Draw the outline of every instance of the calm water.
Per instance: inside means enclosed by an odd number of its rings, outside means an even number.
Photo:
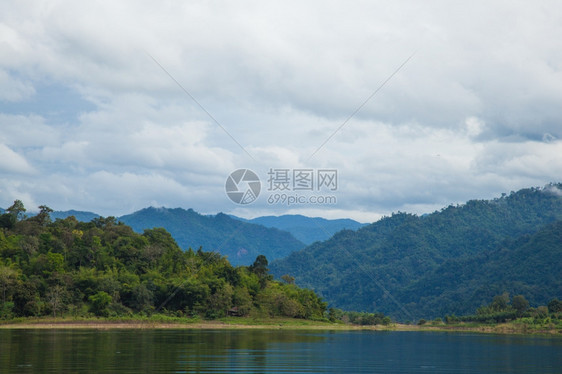
[[[0,373],[24,372],[111,372],[242,373],[539,373],[562,373],[562,338],[507,336],[449,333],[395,332],[335,332],[220,330],[0,330]]]

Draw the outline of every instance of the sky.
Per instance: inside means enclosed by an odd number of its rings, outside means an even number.
[[[562,5],[559,1],[259,1],[34,1],[0,2],[0,207],[6,208],[19,198],[31,212],[44,204],[56,210],[77,209],[115,217],[150,206],[191,208],[206,215],[224,212],[248,218],[265,215],[298,214],[371,222],[397,211],[423,214],[472,199],[489,199],[527,187],[539,187],[562,180]],[[237,169],[250,169],[259,177],[260,195],[250,204],[233,203],[225,191],[227,177]],[[336,171],[337,186],[319,183],[319,173]],[[233,187],[244,193],[251,184],[236,180]]]

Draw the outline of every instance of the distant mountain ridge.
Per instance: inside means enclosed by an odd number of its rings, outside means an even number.
[[[98,214],[86,211],[68,210],[70,211],[54,211],[49,214],[52,220],[60,219],[64,219],[70,216],[74,216],[78,221],[87,222],[91,221],[93,219],[101,217]]]
[[[279,216],[264,216],[251,219],[245,219],[234,216],[231,217],[248,222],[262,225],[266,227],[273,227],[290,232],[297,239],[306,244],[311,244],[317,241],[322,241],[328,239],[338,232],[345,229],[356,230],[366,225],[350,219],[335,219],[331,220],[319,217],[308,217],[301,215],[283,215]]]
[[[439,316],[444,310],[459,314],[472,311],[496,292],[521,293],[533,304],[546,302],[545,298],[562,297],[562,289],[558,280],[562,271],[562,241],[557,240],[559,227],[558,221],[562,220],[562,184],[553,184],[543,188],[529,188],[491,200],[472,200],[461,206],[450,206],[422,217],[404,213],[395,214],[355,231],[343,230],[325,242],[318,242],[270,264],[271,272],[278,277],[287,274],[294,276],[297,284],[314,290],[333,306],[349,310],[379,311],[403,320],[424,316]],[[486,269],[496,275],[485,274],[479,269]],[[544,256],[533,256],[540,251]],[[528,269],[523,265],[528,258]]]
[[[288,232],[234,219],[223,213],[212,216],[202,215],[191,209],[174,208],[176,209],[149,207],[117,219],[130,226],[137,232],[141,232],[145,229],[163,227],[170,233],[182,248],[186,249],[190,247],[194,249],[201,247],[206,251],[216,251],[227,256],[232,265],[250,265],[261,253],[271,260],[285,257],[293,251],[302,249],[305,245],[294,237]]]
[[[163,227],[169,231],[182,248],[203,246],[207,251],[210,246],[217,248],[222,244],[210,238],[222,235],[210,230],[205,230],[204,225],[213,224],[213,216],[201,215],[190,209],[185,210],[181,208],[172,209],[166,208],[156,208],[152,207],[116,218],[132,227],[139,233],[146,228]],[[339,219],[331,220],[318,217],[308,217],[300,215],[265,216],[252,219],[246,219],[234,216],[228,215],[232,219],[250,224],[259,225],[270,229],[274,228],[289,233],[301,243],[296,245],[294,241],[287,238],[281,239],[282,243],[289,240],[288,251],[284,250],[273,244],[274,250],[269,249],[272,245],[271,240],[279,240],[279,237],[273,237],[260,244],[269,260],[280,258],[280,254],[287,255],[296,249],[302,249],[306,244],[329,239],[335,233],[344,229],[355,230],[366,225],[350,219]],[[53,220],[58,218],[63,219],[69,216],[74,216],[77,220],[87,222],[100,217],[97,213],[84,211],[70,210],[68,211],[54,211],[50,215]],[[244,257],[243,253],[254,246],[248,244],[242,245],[234,241],[240,252],[234,254],[231,250],[221,249],[223,251],[227,251],[231,261],[237,265],[237,260],[231,257],[235,254],[237,258]],[[191,228],[181,227],[181,219],[187,225],[192,225]],[[158,218],[151,219],[148,214],[155,214]],[[172,214],[164,214],[165,211]],[[243,260],[245,264],[248,259]],[[178,217],[183,214],[183,218]],[[264,231],[270,233],[273,231]]]

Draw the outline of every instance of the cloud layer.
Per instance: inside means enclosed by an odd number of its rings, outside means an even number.
[[[210,213],[225,211],[246,216],[295,212],[333,217],[348,216],[367,221],[398,210],[422,213],[472,198],[488,198],[523,187],[558,181],[562,172],[562,38],[562,7],[557,1],[470,3],[444,1],[364,2],[163,2],[78,3],[67,1],[24,1],[0,5],[0,206],[7,207],[18,197],[31,208],[44,203],[56,209],[82,209],[115,216],[150,205],[180,206]],[[339,180],[336,205],[271,206],[263,195],[253,206],[241,207],[230,203],[223,189],[228,173],[243,166],[255,170],[265,182],[269,168],[338,168]],[[413,53],[412,59],[323,146],[318,149],[371,94]]]

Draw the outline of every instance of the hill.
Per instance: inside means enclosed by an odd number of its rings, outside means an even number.
[[[208,216],[202,215],[190,209],[186,210],[179,208],[172,209],[166,208],[151,208],[143,209],[132,214],[119,217],[120,221],[130,226],[137,232],[156,227],[163,227],[170,233],[182,248],[186,249],[190,247],[196,249],[200,247],[207,251],[215,251],[227,256],[232,265],[250,265],[260,253],[264,255],[270,260],[285,257],[294,251],[302,249],[305,245],[294,237],[288,232],[236,220],[224,214],[220,213],[214,216]]]
[[[312,291],[274,281],[268,276],[267,261],[262,255],[250,266],[233,267],[226,258],[216,253],[190,250],[182,251],[168,232],[160,228],[146,230],[141,234],[135,233],[130,227],[112,218],[98,218],[88,223],[80,222],[72,217],[51,222],[47,209],[43,209],[35,217],[20,219],[17,211],[0,220],[0,320],[18,317],[60,316],[89,317],[93,315],[107,317],[128,317],[135,315],[145,317],[154,313],[163,313],[169,316],[188,317],[197,316],[212,319],[226,316],[233,313],[238,316],[269,317],[292,317],[317,320],[323,318],[327,307]]]
[[[73,216],[79,221],[84,222],[89,222],[94,219],[100,217],[100,215],[91,212],[85,211],[67,210],[69,211],[56,211],[49,213],[52,220],[60,219],[64,219],[68,217]]]
[[[328,239],[338,232],[345,229],[356,230],[366,225],[350,219],[337,219],[331,220],[318,217],[308,217],[300,215],[284,215],[280,216],[264,216],[248,220],[233,216],[233,218],[256,224],[262,225],[266,227],[272,227],[289,232],[297,239],[306,244],[311,244],[317,241],[323,241]]]
[[[494,296],[507,292],[512,295],[523,295],[526,299],[533,300],[535,305],[544,305],[555,296],[562,296],[562,221],[557,221],[543,227],[531,235],[524,235],[514,240],[507,240],[492,251],[465,258],[448,260],[433,271],[427,274],[396,295],[399,300],[410,301],[407,307],[423,315],[443,316],[448,313],[459,315],[470,313],[476,307],[483,305]]]
[[[457,313],[473,310],[499,290],[524,293],[532,304],[545,303],[544,297],[559,297],[562,292],[553,279],[559,278],[559,267],[545,266],[541,261],[549,261],[558,264],[562,251],[562,243],[556,240],[556,226],[546,226],[562,219],[561,184],[538,188],[525,189],[493,200],[472,200],[463,205],[449,207],[422,217],[404,213],[398,213],[355,231],[344,230],[325,242],[316,243],[271,264],[272,273],[277,276],[288,274],[295,277],[297,284],[314,289],[335,307],[351,310],[380,311],[402,320],[409,319],[414,320],[421,316],[440,316],[440,312]],[[531,256],[532,252],[542,253],[543,247],[537,248],[528,243],[538,243],[542,246],[550,242],[554,243],[543,256]],[[536,290],[544,288],[557,293],[546,296]],[[476,270],[476,266],[494,272],[494,276]],[[536,276],[516,278],[523,273],[537,272]],[[457,279],[462,272],[462,281]]]
[[[346,229],[356,230],[366,225],[350,219],[339,219],[331,220],[318,217],[308,217],[300,215],[265,216],[252,219],[246,219],[230,215],[228,216],[234,219],[240,221],[270,228],[274,228],[291,233],[295,239],[301,242],[297,247],[290,243],[290,248],[302,249],[305,245],[318,241],[327,240],[337,232]],[[180,245],[186,248],[190,247],[197,248],[201,246],[207,247],[211,243],[216,244],[212,239],[200,233],[190,233],[190,237],[201,240],[200,244],[195,244],[195,240],[187,240],[184,228],[178,226],[177,217],[173,219],[172,214],[165,219],[161,213],[152,220],[146,217],[147,213],[156,211],[161,208],[146,208],[150,210],[138,215],[134,213],[117,218],[132,226],[138,233],[149,227],[163,227],[171,231],[174,238],[178,241]],[[62,219],[73,216],[79,221],[88,222],[101,216],[95,213],[86,211],[67,210],[50,212],[51,220]],[[278,254],[268,250],[266,244],[266,251],[270,254],[269,259],[279,258]],[[236,251],[236,258],[232,257],[233,253],[228,254],[234,263],[238,263],[237,259],[241,255]],[[238,246],[242,254],[248,249],[243,246]],[[240,263],[248,264],[252,259],[248,258],[241,261]],[[212,230],[208,230],[208,235],[216,235]],[[28,217],[35,215],[27,213]],[[0,214],[4,210],[0,208]],[[190,209],[186,212],[194,212]],[[202,215],[198,217],[208,217]],[[137,222],[138,218],[142,222]]]

